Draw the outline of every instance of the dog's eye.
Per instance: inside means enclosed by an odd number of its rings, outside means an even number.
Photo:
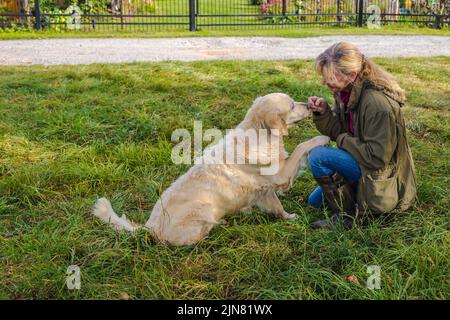
[[[295,104],[293,103],[292,102],[291,109],[292,111],[295,107]]]

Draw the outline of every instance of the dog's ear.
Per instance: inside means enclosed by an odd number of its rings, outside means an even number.
[[[274,113],[267,114],[267,116],[265,120],[264,121],[264,127],[270,130],[271,134],[275,135],[288,136],[288,127],[286,121],[282,118],[280,114],[276,112],[272,112]]]

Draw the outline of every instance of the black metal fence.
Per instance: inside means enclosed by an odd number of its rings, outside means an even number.
[[[193,31],[202,29],[219,28],[239,29],[245,27],[249,28],[300,27],[329,25],[338,26],[364,26],[375,27],[388,24],[405,24],[422,25],[435,28],[450,27],[450,0],[0,0],[0,28],[18,29],[23,28],[33,28],[39,30],[54,30],[58,31],[77,30],[82,32],[123,30],[132,31],[158,30],[188,30]]]

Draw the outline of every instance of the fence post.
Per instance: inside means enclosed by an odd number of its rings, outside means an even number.
[[[287,11],[287,0],[282,0],[282,15],[285,16]]]
[[[341,0],[337,0],[337,15],[338,25],[340,26],[342,25],[342,21],[341,6]]]
[[[358,27],[362,27],[363,25],[363,6],[364,0],[359,0],[358,7],[358,20],[357,25]]]
[[[124,14],[123,5],[123,0],[120,0],[120,21],[122,31],[124,28],[124,23],[123,12]]]
[[[441,16],[439,14],[435,14],[434,28],[436,29],[440,29],[441,23]]]
[[[39,0],[34,0],[34,14],[36,21],[36,30],[40,30],[41,28],[41,15],[40,11]]]
[[[196,31],[196,23],[195,4],[195,0],[189,0],[189,29],[191,32]]]

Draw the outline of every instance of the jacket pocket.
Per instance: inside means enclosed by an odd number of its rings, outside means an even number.
[[[360,180],[357,197],[358,197],[358,203],[363,206],[364,209],[368,209],[373,213],[382,213],[389,212],[396,208],[399,200],[398,191],[398,185],[397,174],[388,175],[384,174],[368,174]]]

